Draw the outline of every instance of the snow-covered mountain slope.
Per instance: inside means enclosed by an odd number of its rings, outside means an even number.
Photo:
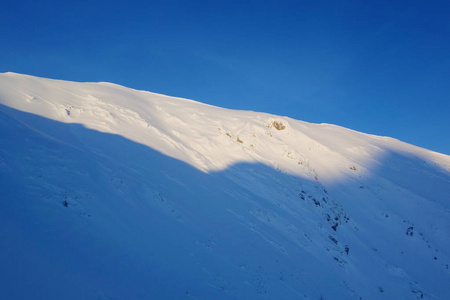
[[[450,294],[450,157],[388,138],[364,134],[329,124],[313,124],[263,113],[229,110],[187,100],[138,91],[108,83],[78,83],[45,79],[11,73],[0,74],[0,241],[0,299],[447,299]]]

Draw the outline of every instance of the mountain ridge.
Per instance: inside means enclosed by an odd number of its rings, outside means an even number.
[[[1,262],[19,278],[25,275],[29,293],[22,291],[24,298],[36,294],[45,299],[58,299],[62,294],[55,289],[57,273],[66,272],[66,280],[58,281],[70,294],[67,299],[146,299],[150,298],[283,299],[443,299],[448,295],[449,229],[450,157],[388,138],[368,135],[333,125],[313,124],[263,113],[229,110],[121,87],[101,84],[54,81],[29,76],[0,74],[0,104],[2,135],[0,154],[2,169],[1,188],[4,206],[2,235],[9,246],[7,251],[22,272],[14,271],[15,265],[5,256]],[[49,266],[53,271],[38,280],[38,272],[26,269],[31,257],[48,263],[32,262],[34,268]],[[10,279],[1,289],[14,295],[20,284]],[[68,227],[74,248],[68,251],[63,228]],[[33,254],[13,251],[26,244]],[[60,248],[70,252],[73,257],[58,256]],[[111,253],[105,260],[98,249]],[[135,282],[121,274],[126,269]],[[24,230],[14,236],[18,224]],[[85,254],[88,250],[94,253],[91,259]],[[113,257],[126,257],[117,262]],[[53,240],[50,233],[58,233]],[[71,279],[79,285],[69,284]]]

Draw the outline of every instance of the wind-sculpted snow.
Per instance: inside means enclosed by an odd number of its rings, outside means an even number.
[[[0,299],[446,299],[450,292],[450,202],[450,157],[384,137],[373,136],[326,124],[314,124],[262,113],[228,110],[191,101],[138,91],[107,83],[75,83],[8,73],[0,75],[0,236],[2,243],[0,254]]]

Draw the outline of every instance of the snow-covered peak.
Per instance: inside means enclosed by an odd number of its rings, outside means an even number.
[[[109,83],[81,83],[46,79],[12,73],[0,74],[0,236],[3,244],[0,253],[0,299],[351,299],[445,299],[450,292],[447,283],[450,279],[450,157],[385,137],[370,135],[329,124],[314,124],[265,113],[224,109],[189,100],[135,90]]]

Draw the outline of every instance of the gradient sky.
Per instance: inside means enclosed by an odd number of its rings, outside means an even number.
[[[222,107],[266,112],[310,122],[336,124],[366,133],[389,136],[442,153],[450,154],[450,1],[348,1],[342,0],[310,1],[98,1],[0,0],[0,72],[14,72],[50,78],[77,81],[107,81],[133,88],[191,99]]]

